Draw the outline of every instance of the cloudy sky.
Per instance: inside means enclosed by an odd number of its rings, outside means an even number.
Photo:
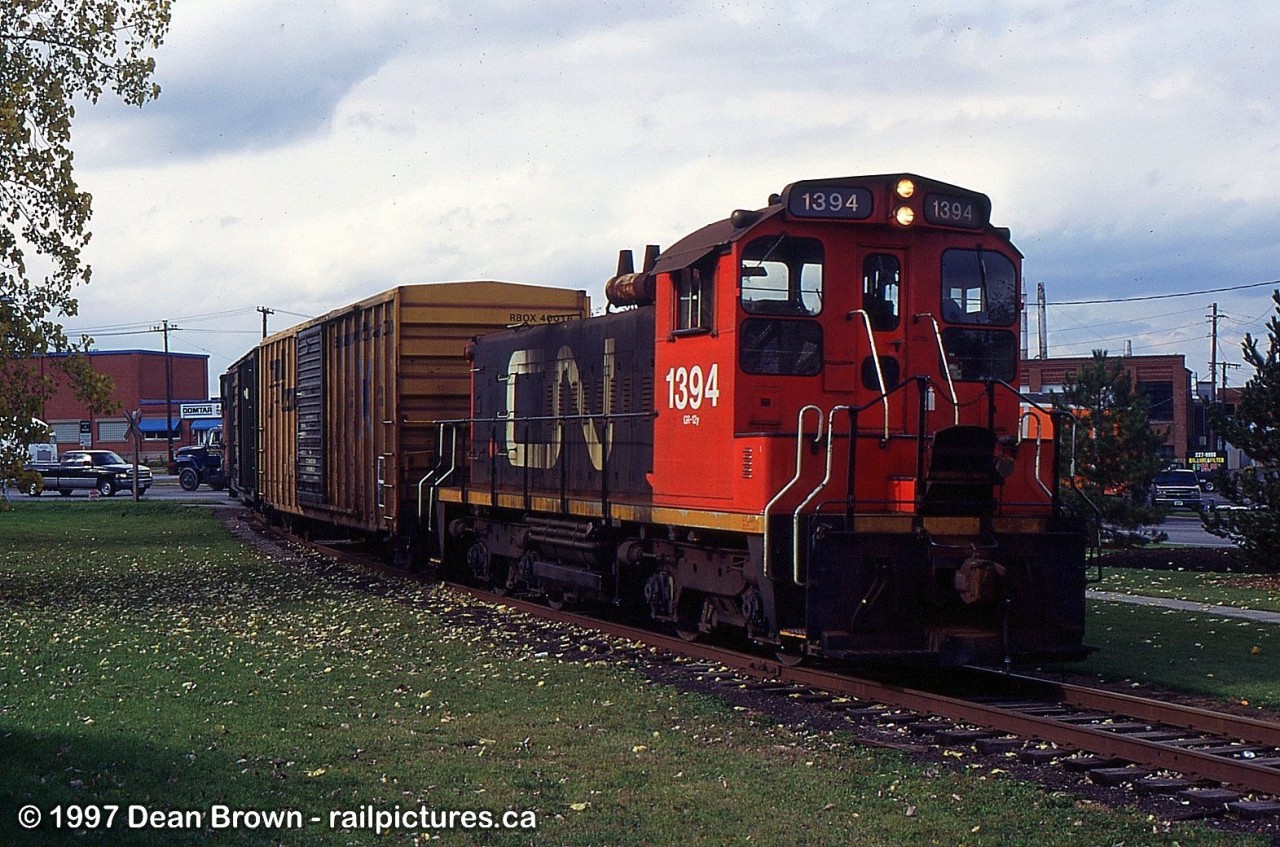
[[[1145,354],[1184,353],[1191,369],[1208,380],[1210,303],[1220,304],[1220,359],[1237,362],[1243,333],[1264,334],[1280,275],[1280,6],[1268,0],[1222,3],[1095,0],[1006,0],[1002,2],[733,0],[176,0],[171,33],[156,59],[161,98],[140,111],[109,102],[79,110],[74,136],[79,181],[94,196],[93,283],[80,291],[81,315],[67,327],[95,335],[98,349],[160,348],[160,336],[140,331],[169,319],[173,350],[210,354],[211,378],[256,342],[262,325],[256,306],[273,308],[272,331],[399,284],[482,278],[586,288],[597,303],[620,249],[665,244],[740,207],[757,208],[790,181],[825,176],[911,171],[985,192],[1025,256],[1026,288],[1047,287],[1050,355],[1086,354],[1095,347]],[[1191,296],[1070,305],[1230,288]]]

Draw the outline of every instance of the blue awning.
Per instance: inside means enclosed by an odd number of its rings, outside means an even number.
[[[166,420],[157,418],[144,418],[138,425],[138,429],[144,433],[163,433],[167,431]],[[175,417],[172,422],[173,424],[173,431],[177,431],[180,421]]]
[[[190,426],[190,431],[193,432],[205,431],[220,427],[222,423],[220,419],[212,418],[206,419],[192,419]]]

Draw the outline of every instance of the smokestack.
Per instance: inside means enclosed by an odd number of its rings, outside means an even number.
[[[1020,359],[1024,361],[1029,357],[1029,346],[1028,329],[1027,298],[1024,290],[1021,300],[1021,315],[1020,324],[1021,340]]]
[[[1047,325],[1045,288],[1042,282],[1037,284],[1038,334],[1038,359],[1048,359],[1047,352]]]

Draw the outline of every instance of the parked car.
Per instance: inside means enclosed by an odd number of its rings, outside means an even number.
[[[222,463],[222,450],[220,446],[201,445],[180,447],[175,453],[174,460],[168,467],[168,472],[177,476],[181,488],[186,491],[195,491],[202,482],[216,491],[226,486],[226,478]]]
[[[1202,506],[1200,483],[1195,472],[1188,469],[1167,469],[1157,474],[1154,480],[1153,501],[1154,505],[1165,505],[1174,508],[1187,508],[1199,511]]]
[[[26,491],[32,496],[39,496],[41,489],[57,490],[62,496],[68,496],[75,490],[95,490],[102,496],[112,496],[119,490],[132,490],[135,468],[114,452],[105,450],[71,450],[64,453],[56,466],[43,472],[43,485],[32,484]],[[138,495],[144,494],[152,484],[152,474],[150,468],[142,464],[137,470]]]

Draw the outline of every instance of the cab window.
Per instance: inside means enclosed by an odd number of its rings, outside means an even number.
[[[715,268],[714,256],[711,261],[704,261],[683,269],[674,275],[676,294],[675,298],[676,312],[674,326],[676,331],[693,331],[702,330],[709,331],[713,329],[713,299]]]
[[[1008,258],[997,252],[978,248],[973,250],[963,249],[950,249],[943,252],[941,269],[942,319],[949,323],[1013,326],[1017,315],[1017,280],[1014,265]]]
[[[822,372],[823,333],[821,323],[809,320],[785,320],[765,318],[749,318],[742,322],[740,333],[739,363],[745,374],[811,376]]]
[[[783,234],[758,238],[746,243],[741,255],[740,276],[741,302],[744,310],[752,314],[798,316],[815,316],[821,311],[823,288],[823,245],[816,239],[792,237]]]
[[[901,279],[900,263],[895,255],[875,253],[866,256],[863,263],[863,284],[862,309],[868,314],[873,329],[877,331],[893,330],[899,326],[899,302]]]
[[[946,365],[953,380],[972,381],[999,380],[1012,383],[1017,376],[1017,338],[1013,332],[1001,330],[991,330],[951,327],[943,330],[942,338],[947,357]]]

